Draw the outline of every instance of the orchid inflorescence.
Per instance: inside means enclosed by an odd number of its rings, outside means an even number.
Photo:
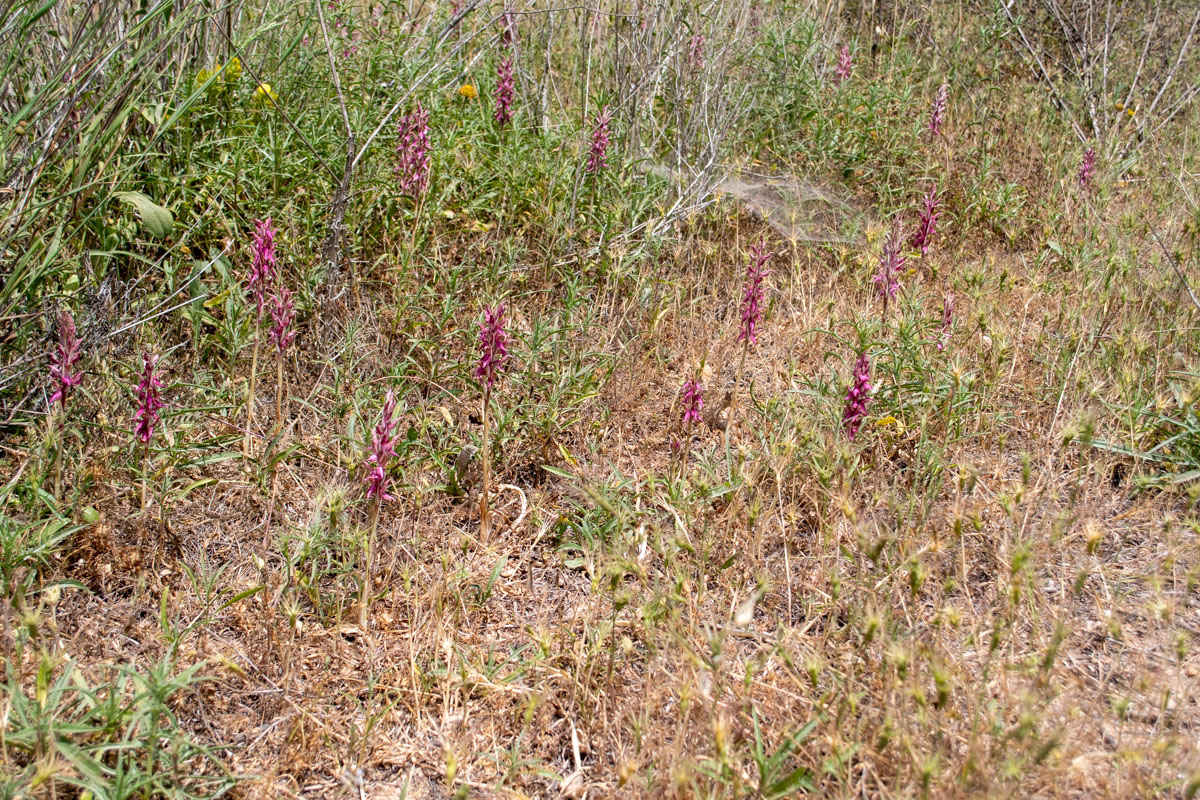
[[[851,384],[847,391],[846,403],[843,415],[843,425],[849,440],[854,441],[861,424],[866,417],[866,410],[873,388],[870,382],[870,359],[864,351],[856,361]]]
[[[841,49],[839,55],[838,64],[835,70],[835,79],[834,83],[839,86],[850,77],[852,69],[852,58],[850,48],[848,44],[844,44]]]
[[[937,344],[937,349],[942,352],[949,341],[951,334],[953,319],[953,313],[954,297],[953,293],[949,293],[944,297],[941,327],[939,340]]]
[[[938,207],[942,204],[937,195],[937,187],[935,182],[924,196],[918,225],[912,240],[912,247],[920,250],[922,257],[926,256],[931,245],[939,216]]]
[[[1085,189],[1089,188],[1096,172],[1096,154],[1093,147],[1088,147],[1084,154],[1078,173],[1078,183],[1081,188]]]
[[[82,373],[72,371],[80,358],[79,345],[75,323],[69,312],[64,311],[59,315],[58,324],[59,341],[55,351],[51,356],[49,372],[55,387],[49,402],[52,407],[58,401],[64,411],[71,390],[82,382]]]
[[[587,173],[596,173],[607,167],[606,156],[609,140],[609,125],[613,116],[607,104],[598,115],[592,135],[592,139],[587,166]]]
[[[703,387],[698,379],[690,378],[685,380],[681,388],[682,416],[682,421],[685,425],[701,422],[701,411],[703,407]]]
[[[274,295],[270,312],[272,323],[270,338],[275,344],[278,352],[282,354],[295,338],[296,333],[292,328],[295,312],[293,291],[283,287],[277,287]]]
[[[767,252],[765,238],[751,248],[751,258],[748,267],[741,314],[741,328],[738,339],[752,345],[757,344],[756,329],[761,320],[764,295],[764,280],[770,273],[765,265],[774,253]]]
[[[932,136],[941,136],[941,127],[944,120],[948,96],[948,84],[942,84],[937,91],[931,110],[930,116],[929,127]]]
[[[160,390],[164,385],[156,373],[156,369],[159,357],[148,353],[142,353],[143,367],[135,392],[137,402],[135,435],[144,445],[148,445],[160,420],[159,412],[165,405],[160,396]]]
[[[394,433],[397,422],[395,416],[396,401],[394,391],[389,390],[385,398],[380,420],[373,430],[368,461],[369,470],[365,480],[367,487],[367,498],[374,498],[378,501],[392,501],[393,497],[387,493],[389,478],[387,469],[391,458],[395,456],[395,437]]]
[[[500,41],[501,46],[507,48],[511,48],[515,46],[516,42],[516,18],[511,8],[506,8],[500,17],[501,32]]]
[[[495,94],[495,102],[496,106],[495,119],[498,125],[505,126],[513,119],[512,108],[515,95],[515,85],[513,61],[509,56],[500,60],[497,69],[497,84]]]
[[[247,280],[247,290],[253,294],[259,319],[263,316],[277,272],[277,258],[275,250],[275,230],[270,216],[264,220],[256,220],[252,246],[253,252],[252,264]]]
[[[905,240],[901,218],[897,216],[890,231],[885,236],[883,249],[879,262],[879,272],[872,278],[872,282],[878,284],[878,295],[886,302],[895,297],[900,286],[898,276],[906,260],[902,250]]]
[[[501,303],[494,307],[484,307],[484,318],[480,324],[479,336],[481,348],[481,355],[475,371],[475,377],[484,383],[485,389],[489,392],[498,377],[505,369],[508,357],[508,336],[504,328],[505,305]]]
[[[689,62],[692,67],[697,70],[703,69],[705,62],[705,35],[701,33],[697,33],[691,39],[689,43]]]
[[[397,146],[398,163],[395,169],[401,193],[416,197],[423,192],[427,184],[430,164],[429,115],[418,101],[413,112],[402,117],[398,124],[398,132],[399,140]]]

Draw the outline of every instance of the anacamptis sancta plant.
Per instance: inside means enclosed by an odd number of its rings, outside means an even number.
[[[485,307],[483,319],[480,324],[479,336],[481,353],[474,375],[483,385],[483,397],[482,474],[483,478],[480,502],[481,539],[486,540],[489,531],[488,518],[488,498],[490,475],[490,445],[489,438],[490,400],[493,386],[507,367],[508,353],[508,336],[504,326],[505,305],[501,303],[494,307]]]
[[[268,309],[268,301],[272,297],[278,270],[275,243],[275,230],[270,217],[255,222],[255,230],[252,242],[252,263],[247,277],[246,286],[252,297],[256,312],[255,336],[246,402],[247,407],[246,422],[243,443],[243,457],[248,458],[254,411],[257,364],[264,316]]]
[[[49,371],[54,386],[54,390],[49,400],[51,416],[57,418],[57,447],[55,467],[54,494],[56,500],[61,499],[61,478],[63,451],[65,447],[65,435],[67,403],[72,390],[82,382],[82,373],[73,371],[80,358],[79,345],[76,328],[73,318],[69,312],[64,311],[59,314],[58,323],[59,341],[55,350],[51,355]],[[53,414],[56,404],[58,408],[57,414]]]

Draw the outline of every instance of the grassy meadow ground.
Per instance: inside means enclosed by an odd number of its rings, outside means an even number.
[[[422,798],[467,797],[1191,798],[1200,788],[1200,313],[1197,19],[1188,4],[970,3],[603,2],[595,6],[358,0],[96,3],[13,1],[1,23],[0,188],[0,620],[0,798]],[[294,341],[279,355],[247,289],[258,219],[275,227],[276,286],[295,292]],[[491,388],[477,370],[483,309],[504,303],[509,358]],[[386,501],[367,495],[372,445],[389,391],[396,402]],[[134,435],[144,354],[156,356],[163,406],[146,446]],[[430,117],[427,184],[404,184],[412,139],[397,131],[419,102]],[[748,265],[756,245],[770,253],[754,345],[741,341]],[[80,382],[55,403],[66,311],[77,326]],[[843,422],[856,362],[865,354],[871,395],[855,437]],[[910,239],[931,186],[941,202],[925,254]],[[512,64],[511,122],[497,121],[497,88]],[[890,251],[898,291],[884,304],[876,277]],[[699,420],[684,422],[686,381],[704,388]],[[587,168],[599,140],[607,138],[604,168]]]

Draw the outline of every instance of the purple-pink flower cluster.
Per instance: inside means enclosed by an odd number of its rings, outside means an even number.
[[[385,398],[380,421],[373,430],[368,461],[369,470],[365,480],[368,498],[377,498],[380,502],[394,500],[392,496],[387,493],[389,478],[387,469],[391,458],[395,456],[395,437],[394,433],[397,422],[395,418],[396,401],[394,391],[389,390]]]
[[[596,173],[607,167],[606,154],[609,143],[609,127],[612,117],[609,107],[606,105],[598,115],[592,135],[592,139],[587,166],[587,173]]]
[[[509,7],[500,16],[501,31],[500,42],[501,46],[508,48],[512,48],[516,43],[516,22],[515,15]]]
[[[938,207],[942,204],[937,195],[937,187],[935,182],[924,196],[918,225],[912,240],[912,247],[920,250],[922,257],[926,256],[936,231],[936,227],[939,216]]]
[[[155,372],[159,357],[148,353],[143,353],[143,368],[135,393],[137,401],[135,435],[144,445],[148,445],[160,420],[158,411],[166,405],[160,398],[160,390],[164,385]]]
[[[937,91],[931,110],[929,125],[931,135],[936,136],[941,136],[941,128],[944,118],[948,96],[948,84],[942,84]]]
[[[81,383],[82,373],[72,371],[80,358],[79,345],[75,323],[69,312],[64,311],[59,315],[58,324],[59,341],[55,352],[51,354],[49,371],[55,387],[50,399],[50,406],[59,401],[64,411],[70,391]]]
[[[697,70],[703,69],[705,62],[705,35],[701,33],[697,33],[691,39],[689,43],[689,61],[692,67]]]
[[[512,107],[515,96],[515,84],[513,62],[512,58],[506,57],[500,60],[497,69],[497,84],[495,92],[495,120],[501,127],[506,126],[512,119]]]
[[[953,320],[953,313],[954,297],[953,293],[948,293],[944,299],[940,336],[937,346],[938,351],[943,351],[950,338]]]
[[[292,328],[295,312],[293,292],[283,287],[277,287],[272,303],[270,314],[272,322],[270,333],[271,339],[275,344],[278,351],[281,355],[295,338],[296,333]]]
[[[508,357],[508,336],[504,329],[504,321],[505,305],[502,303],[494,307],[484,307],[484,318],[481,322],[479,336],[481,348],[481,356],[475,371],[475,377],[484,383],[488,393],[498,377],[505,369]]]
[[[848,44],[844,44],[840,50],[838,63],[835,72],[835,85],[839,86],[849,78],[852,70],[852,60],[850,48]]]
[[[255,220],[255,231],[252,244],[253,254],[252,264],[247,279],[247,289],[251,292],[254,299],[259,319],[261,319],[271,292],[277,271],[277,258],[275,250],[275,231],[272,220],[269,216],[266,220]]]
[[[751,345],[757,344],[756,329],[761,320],[764,295],[764,280],[771,272],[764,267],[773,254],[767,251],[765,238],[751,248],[751,258],[748,266],[741,313],[741,329],[738,340],[746,341]]]
[[[1096,154],[1093,147],[1088,147],[1081,162],[1078,174],[1078,183],[1081,188],[1086,189],[1089,187],[1096,172]]]
[[[686,425],[692,423],[697,423],[701,421],[701,411],[703,407],[703,387],[697,379],[692,378],[684,381],[681,391],[682,395],[682,422]]]
[[[843,416],[843,425],[849,440],[854,441],[861,424],[866,417],[866,411],[873,388],[870,382],[870,360],[864,351],[856,361],[852,381],[848,389],[846,403]]]
[[[898,276],[906,260],[902,252],[905,240],[901,218],[897,216],[891,229],[885,236],[883,250],[879,262],[879,272],[872,278],[872,282],[878,284],[878,295],[886,301],[895,297],[900,285]]]
[[[427,184],[430,162],[429,115],[418,101],[413,112],[402,117],[398,124],[397,164],[395,171],[401,192],[414,197],[423,192]]]

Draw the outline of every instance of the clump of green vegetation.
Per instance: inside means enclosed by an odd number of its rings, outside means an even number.
[[[768,3],[549,6],[487,3],[76,3],[16,1],[1,24],[0,406],[0,652],[0,797],[432,796],[815,797],[1192,797],[1200,783],[1197,587],[1200,579],[1196,154],[1196,17],[1170,4],[820,4],[802,9]],[[258,392],[260,357],[274,351],[275,391]]]

